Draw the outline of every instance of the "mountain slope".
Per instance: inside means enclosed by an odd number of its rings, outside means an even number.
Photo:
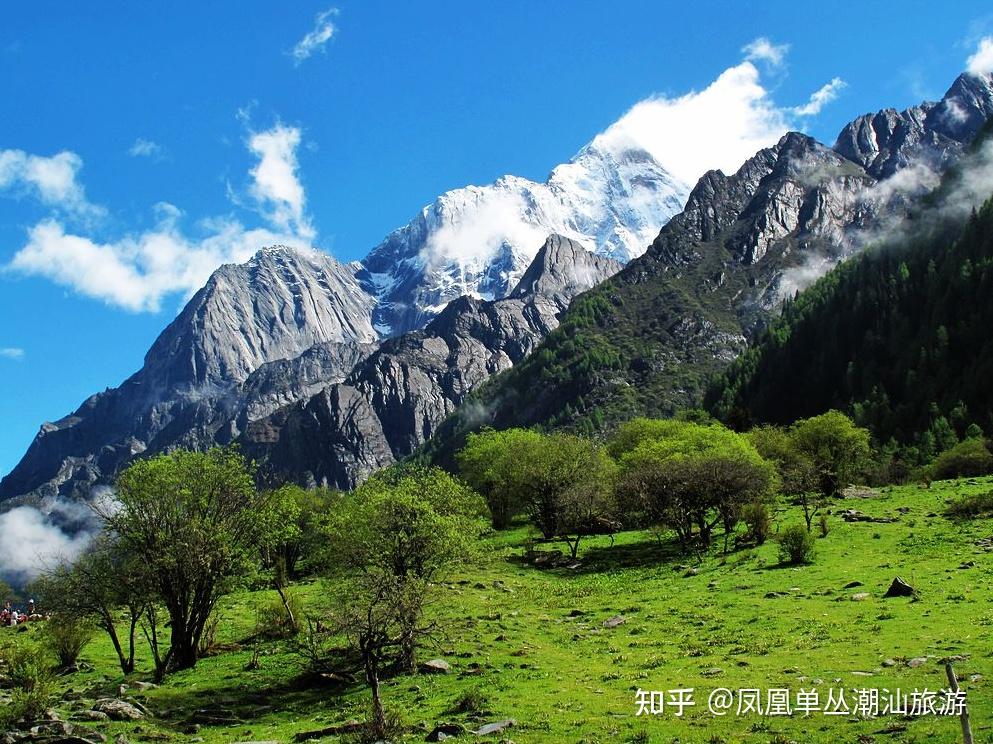
[[[72,414],[42,427],[21,462],[0,483],[0,500],[28,494],[36,496],[86,496],[91,485],[101,481],[134,456],[147,450],[158,451],[178,446],[201,446],[232,434],[218,433],[217,410],[239,406],[231,401],[242,397],[238,387],[265,363],[298,356],[319,342],[339,345],[329,354],[353,361],[357,356],[352,344],[369,344],[377,338],[371,324],[372,299],[357,286],[351,269],[323,253],[278,247],[261,250],[246,264],[221,266],[151,346],[142,368],[119,387],[92,396]],[[335,364],[331,361],[325,366],[333,371]]]
[[[922,217],[912,234],[878,247],[839,268],[785,306],[781,317],[758,339],[757,344],[733,364],[708,394],[708,407],[722,418],[743,425],[759,422],[787,423],[834,408],[846,410],[882,440],[913,446],[923,462],[933,456],[950,428],[962,437],[971,423],[993,433],[993,338],[988,330],[993,326],[993,199],[962,223],[957,218],[928,222]],[[993,180],[987,180],[987,192],[993,192]]]
[[[588,253],[580,244],[560,236],[551,236],[542,246],[520,284],[504,299],[489,302],[465,296],[451,303],[423,329],[389,340],[353,369],[344,382],[329,386],[310,399],[284,408],[248,426],[239,441],[272,474],[310,484],[327,484],[349,488],[373,471],[409,455],[431,436],[439,423],[463,402],[472,390],[490,376],[522,361],[558,322],[557,318],[575,294],[606,279],[621,267],[617,261]]]
[[[647,253],[602,285],[576,299],[557,330],[524,363],[484,385],[469,401],[465,413],[458,413],[442,426],[427,451],[443,461],[462,440],[466,432],[487,424],[495,426],[536,425],[594,431],[633,415],[667,415],[680,408],[699,404],[708,380],[745,349],[746,340],[765,325],[786,299],[872,240],[922,197],[928,183],[917,179],[879,179],[854,160],[805,136],[791,132],[775,146],[759,152],[730,177],[718,171],[706,174],[693,190],[684,211],[665,225]],[[945,110],[963,100],[963,89],[977,93],[965,121],[976,121],[975,128],[957,127],[955,140],[943,131],[939,138],[928,118],[905,112],[908,136],[879,144],[897,174],[954,163],[978,128],[981,114],[993,105],[991,78],[964,75],[952,86],[942,103],[925,105],[928,111]],[[908,137],[918,143],[934,143],[918,150],[905,146]]]

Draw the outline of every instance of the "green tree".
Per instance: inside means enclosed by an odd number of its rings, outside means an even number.
[[[194,667],[199,657],[204,630],[219,598],[257,565],[259,531],[255,523],[266,500],[254,487],[253,468],[235,448],[216,448],[206,452],[178,451],[133,463],[117,478],[117,508],[100,512],[108,530],[117,536],[124,551],[145,566],[153,595],[163,604],[168,615],[170,642],[168,651],[162,656],[157,673],[160,677],[168,671]]]
[[[523,480],[526,474],[520,465],[528,456],[529,452],[541,444],[542,435],[535,431],[522,429],[509,429],[501,431],[487,429],[479,433],[471,433],[457,457],[460,475],[487,500],[495,529],[505,529],[524,506],[523,494],[527,485]]]
[[[621,427],[610,448],[620,458],[622,503],[636,519],[648,524],[665,526],[674,530],[684,551],[697,539],[704,549],[710,545],[714,528],[721,524],[724,530],[724,550],[727,551],[729,538],[740,520],[744,505],[766,499],[776,483],[775,467],[763,458],[747,438],[716,424],[706,425],[689,422],[656,422],[640,419]]]
[[[149,577],[144,563],[126,552],[110,534],[103,533],[94,540],[85,552],[70,565],[60,565],[43,574],[32,586],[33,592],[38,595],[42,606],[53,613],[76,619],[94,619],[97,626],[107,634],[115,651],[123,675],[132,674],[135,668],[136,632],[138,625],[150,602]],[[117,627],[122,616],[126,633],[123,640]]]
[[[807,529],[811,529],[813,520],[825,503],[820,491],[820,483],[817,469],[811,457],[799,447],[793,432],[777,426],[760,426],[751,430],[747,436],[763,458],[775,464],[779,477],[780,490],[785,495],[801,505],[803,511]]]
[[[329,516],[327,527],[328,542],[332,555],[330,566],[337,571],[343,570],[357,576],[358,586],[378,596],[387,587],[403,596],[402,605],[408,613],[405,619],[406,634],[400,645],[399,667],[408,672],[416,668],[416,630],[420,624],[423,602],[413,602],[411,597],[424,595],[407,590],[408,582],[434,583],[448,570],[469,560],[474,554],[478,537],[485,528],[486,506],[479,495],[441,469],[403,466],[377,474],[346,496]],[[381,601],[392,603],[388,596]]]
[[[545,539],[562,538],[568,543],[573,558],[577,555],[581,536],[611,530],[613,510],[612,488],[615,466],[603,448],[593,440],[570,434],[542,434],[531,430],[512,429],[498,432],[490,430],[471,436],[459,459],[468,482],[478,486],[502,515],[500,522],[507,522],[507,515],[523,509]]]
[[[867,463],[871,454],[870,435],[868,430],[858,427],[849,417],[838,411],[832,410],[818,416],[798,421],[790,428],[790,434],[799,451],[812,462],[816,471],[819,491],[826,498],[838,495],[842,487],[850,483]]]

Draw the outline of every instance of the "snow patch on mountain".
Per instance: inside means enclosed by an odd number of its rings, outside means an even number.
[[[548,235],[554,233],[574,240],[588,250],[624,262],[642,254],[662,226],[684,206],[690,187],[675,178],[644,149],[599,146],[595,140],[569,162],[555,168],[544,183],[507,175],[486,186],[471,186],[447,192],[423,209],[411,222],[392,233],[366,257],[358,277],[364,289],[378,300],[373,324],[381,335],[396,335],[424,325],[452,300],[463,295],[485,300],[504,298],[518,282]]]

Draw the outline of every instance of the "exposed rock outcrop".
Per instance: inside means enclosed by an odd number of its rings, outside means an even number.
[[[557,235],[548,238],[519,284],[505,300],[487,301],[464,297],[453,302],[424,329],[387,341],[354,369],[344,382],[329,386],[310,399],[284,408],[247,426],[239,442],[276,476],[295,479],[306,484],[326,484],[348,488],[372,472],[412,453],[433,434],[438,424],[461,404],[470,393],[490,376],[514,365],[527,356],[558,322],[558,317],[574,295],[606,279],[621,267],[617,261],[591,254],[579,244]]]

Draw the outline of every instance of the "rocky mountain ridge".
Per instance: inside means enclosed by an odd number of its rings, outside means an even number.
[[[312,397],[286,407],[247,427],[239,442],[277,479],[289,478],[310,485],[330,485],[349,489],[370,473],[410,455],[432,435],[438,424],[457,408],[475,388],[491,376],[522,361],[558,323],[558,317],[576,294],[597,284],[618,271],[622,265],[612,259],[592,254],[576,242],[554,234],[543,244],[521,282],[502,300],[487,301],[465,296],[454,301],[423,329],[389,340],[355,367],[343,382],[328,386]]]
[[[499,427],[540,425],[595,433],[609,429],[615,422],[637,415],[670,415],[678,409],[699,405],[709,379],[724,369],[789,298],[837,264],[912,217],[934,183],[917,175],[956,164],[993,106],[993,77],[962,75],[942,100],[895,115],[902,136],[875,139],[877,151],[864,146],[857,155],[849,146],[852,132],[862,131],[867,122],[890,120],[891,112],[862,117],[844,129],[834,149],[796,132],[787,134],[773,147],[761,150],[730,176],[714,170],[698,181],[683,212],[668,222],[646,253],[609,280],[575,299],[558,327],[526,361],[482,386],[439,430],[428,449],[438,461],[446,461],[470,431],[484,425]],[[962,108],[954,128],[939,114]]]

